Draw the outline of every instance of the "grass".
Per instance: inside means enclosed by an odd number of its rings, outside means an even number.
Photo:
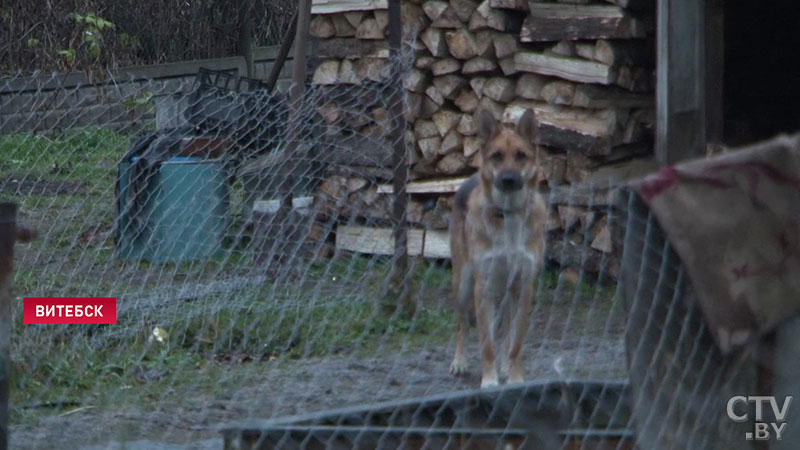
[[[179,301],[169,300],[123,313],[113,326],[23,326],[18,302],[14,302],[15,324],[12,347],[12,422],[25,423],[45,414],[80,405],[142,408],[171,406],[176,408],[257,382],[272,368],[300,359],[345,356],[377,356],[448,344],[455,324],[449,305],[449,267],[415,259],[400,293],[389,286],[392,266],[388,258],[351,256],[318,263],[301,262],[301,274],[298,280],[280,280]],[[232,275],[259,275],[239,247],[220,260],[157,265],[144,262],[126,262],[115,259],[113,240],[107,233],[113,223],[116,165],[130,144],[128,137],[98,128],[84,128],[55,138],[27,135],[0,136],[0,183],[9,178],[29,181],[36,189],[12,199],[7,191],[0,191],[0,200],[10,199],[20,204],[21,216],[41,232],[38,241],[18,248],[14,296],[117,296],[135,304],[139,297],[153,296],[158,288],[216,282]],[[599,308],[610,308],[612,289],[587,283],[559,283],[555,272],[545,272],[540,279],[544,294],[537,302],[549,314],[574,313],[573,321],[589,323]],[[153,337],[156,328],[168,332],[163,342]],[[398,303],[398,295],[411,301]],[[590,309],[586,298],[594,299]]]

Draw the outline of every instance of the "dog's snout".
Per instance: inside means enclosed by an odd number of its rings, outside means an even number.
[[[496,184],[497,188],[503,191],[514,191],[518,190],[522,188],[522,182],[520,174],[512,171],[504,171],[497,177]]]

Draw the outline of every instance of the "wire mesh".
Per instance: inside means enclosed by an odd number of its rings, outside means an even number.
[[[456,325],[449,294],[450,268],[445,258],[414,257],[401,283],[394,284],[392,247],[377,230],[392,229],[391,195],[382,188],[391,181],[393,102],[407,102],[402,85],[392,81],[410,67],[406,57],[384,61],[359,84],[328,86],[312,83],[298,104],[291,104],[284,92],[266,92],[260,82],[223,71],[201,71],[192,83],[112,79],[93,85],[68,84],[58,76],[0,80],[0,193],[19,203],[21,218],[39,229],[39,240],[19,248],[14,279],[11,392],[11,440],[13,448],[220,448],[222,429],[229,448],[633,448],[633,434],[667,448],[702,448],[726,432],[718,430],[719,400],[734,389],[724,376],[735,371],[714,350],[695,308],[682,267],[655,224],[634,198],[614,204],[607,186],[550,186],[548,195],[553,224],[547,227],[547,266],[536,281],[532,320],[525,346],[525,385],[479,391],[477,338],[469,336],[470,374],[456,379],[448,374]],[[21,297],[117,297],[118,323],[107,326],[23,326]],[[424,240],[444,228],[422,218],[445,202],[431,197],[429,207],[410,219]],[[612,246],[600,252],[592,242],[610,220],[618,230]],[[221,426],[246,419],[245,425]]]

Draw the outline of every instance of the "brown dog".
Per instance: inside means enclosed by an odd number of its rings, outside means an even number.
[[[450,228],[453,274],[452,289],[458,312],[455,356],[450,368],[451,373],[457,375],[466,372],[464,340],[469,324],[469,315],[473,307],[476,314],[482,364],[481,387],[498,385],[498,371],[495,366],[495,341],[504,343],[500,353],[500,375],[513,384],[523,381],[522,347],[527,330],[535,280],[543,264],[544,234],[547,211],[543,196],[537,191],[538,177],[535,144],[537,125],[532,111],[525,111],[515,129],[499,125],[487,110],[478,113],[478,131],[484,144],[481,150],[481,163],[478,173],[465,181],[456,194]]]

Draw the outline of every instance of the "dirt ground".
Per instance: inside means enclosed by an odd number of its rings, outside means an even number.
[[[455,378],[447,373],[452,354],[452,345],[378,358],[364,359],[345,357],[293,361],[279,369],[265,370],[263,377],[237,389],[235,395],[226,398],[210,396],[193,402],[203,407],[190,407],[180,411],[132,411],[87,409],[63,416],[47,416],[34,425],[18,425],[11,428],[11,449],[152,449],[157,450],[188,449],[222,449],[222,440],[214,427],[228,422],[245,419],[262,419],[321,411],[340,407],[438,394],[477,387],[479,383],[477,337],[473,331],[470,340],[471,369],[467,377]],[[603,337],[571,337],[564,339],[536,339],[534,335],[529,339],[526,376],[528,380],[562,378],[625,379],[625,355],[618,329]]]

